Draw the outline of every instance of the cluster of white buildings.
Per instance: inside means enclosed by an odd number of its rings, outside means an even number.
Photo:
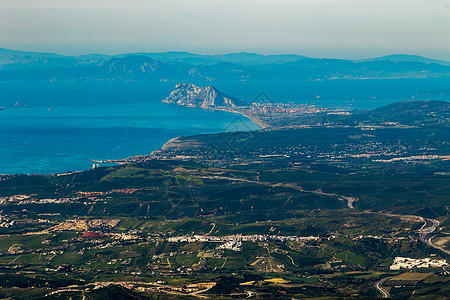
[[[224,249],[236,251],[242,251],[242,242],[254,242],[277,241],[283,242],[290,241],[295,241],[299,242],[314,241],[319,239],[319,237],[309,236],[310,237],[288,236],[264,235],[248,235],[244,236],[240,234],[224,236],[219,236],[197,235],[189,236],[169,237],[166,241],[175,243],[180,242],[192,243],[197,242],[209,242],[224,243],[216,248],[219,249]]]
[[[198,242],[221,242],[223,243],[231,241],[242,241],[240,242],[248,241],[252,242],[275,241],[285,242],[288,241],[302,241],[302,242],[314,240],[319,240],[319,237],[309,236],[310,237],[290,236],[262,235],[248,235],[244,236],[240,234],[235,235],[221,236],[197,235],[189,236],[169,237],[167,242],[185,242],[189,243]]]
[[[420,259],[416,259],[401,257],[396,257],[394,260],[393,264],[390,266],[390,270],[412,269],[415,268],[440,268],[448,266],[448,263],[444,260],[440,260],[428,258]]]
[[[26,195],[12,195],[14,196],[4,197],[0,197],[0,204],[8,204],[8,202],[21,202],[25,200],[30,198],[30,196]]]
[[[403,157],[398,157],[390,159],[384,160],[374,160],[377,162],[387,162],[385,163],[400,161],[407,161],[426,160],[435,160],[439,159],[439,156],[437,155],[421,155],[417,156]]]
[[[43,199],[37,199],[33,198],[29,195],[12,195],[14,196],[4,197],[0,197],[0,204],[9,204],[13,203],[18,205],[35,204],[47,204],[54,203],[58,204],[67,203],[71,203],[76,201],[80,199],[78,198],[65,198]]]
[[[242,251],[242,242],[240,241],[229,241],[217,247],[217,249],[230,250],[240,252],[238,251]]]
[[[2,216],[0,213],[0,227],[8,227],[13,226],[13,224],[10,218],[6,216]]]

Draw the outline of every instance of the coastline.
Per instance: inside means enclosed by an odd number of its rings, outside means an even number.
[[[164,150],[168,148],[172,145],[176,143],[176,141],[177,141],[183,136],[177,136],[179,137],[175,137],[170,139],[166,142],[163,145],[160,149],[155,150],[151,152],[151,154],[156,151],[160,151]]]
[[[129,163],[133,161],[132,159],[138,157],[144,157],[153,155],[156,152],[165,150],[171,147],[179,142],[181,138],[189,136],[189,135],[185,136],[179,136],[171,138],[161,146],[161,147],[150,152],[150,155],[143,155],[133,156],[122,159],[95,160],[90,161],[101,164],[125,164]],[[249,119],[253,123],[261,128],[256,130],[263,130],[269,127],[269,125],[265,123],[256,117],[254,116],[239,112],[239,111],[232,110],[220,108],[207,108],[212,110],[221,111],[231,113],[243,116]]]
[[[259,131],[267,128],[271,126],[267,124],[258,118],[258,117],[240,112],[236,110],[227,109],[223,108],[207,108],[209,109],[218,111],[222,111],[240,115],[246,117],[256,125],[260,127]]]
[[[169,139],[160,147],[153,150],[148,154],[138,155],[134,156],[130,156],[119,159],[88,159],[91,163],[96,164],[100,166],[115,165],[120,165],[129,163],[133,162],[133,158],[135,159],[139,157],[151,157],[155,153],[159,151],[167,149],[176,144],[179,144],[180,139],[184,137],[188,137],[190,135],[183,135],[181,136],[177,136]],[[255,129],[255,131],[259,130],[263,130],[269,126],[255,116],[246,114],[235,110],[223,108],[207,108],[213,110],[222,111],[239,115],[244,117],[250,120],[251,122],[259,127],[259,129]],[[68,174],[73,173],[87,171],[93,168],[81,168],[76,171],[72,171],[70,172],[66,171],[62,172],[50,172],[42,174],[40,173],[35,173],[38,175],[52,175],[59,176]],[[224,129],[215,132],[220,134]],[[33,173],[19,173],[22,174],[35,174]],[[4,174],[7,175],[13,175],[11,174]],[[95,168],[95,166],[92,167]]]
[[[245,114],[237,111],[224,109],[214,108],[208,108],[208,109],[227,112],[240,115],[245,117],[247,118],[256,125],[260,127],[259,130],[263,130],[269,127],[269,125],[265,123],[256,117],[251,115]],[[161,151],[171,147],[173,145],[177,143],[181,138],[186,136],[178,136],[168,140],[166,143],[164,143],[162,147],[151,152],[151,154],[152,154],[157,151]]]
[[[269,125],[264,122],[256,117],[254,116],[249,115],[240,113],[238,113],[246,117],[252,121],[252,122],[260,127],[260,131],[261,130],[265,129],[269,127]]]

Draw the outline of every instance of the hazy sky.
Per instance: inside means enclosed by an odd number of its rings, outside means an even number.
[[[25,50],[48,51],[66,54],[76,54],[98,52],[111,54],[124,52],[187,51],[201,53],[220,53],[244,51],[267,54],[276,53],[294,53],[317,57],[361,58],[396,53],[418,54],[430,57],[450,60],[450,0],[164,0],[160,1],[140,0],[0,0],[0,47]]]

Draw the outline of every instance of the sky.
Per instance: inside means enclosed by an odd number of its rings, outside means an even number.
[[[416,54],[433,58],[450,60],[450,0],[160,0],[0,0],[0,47],[21,50],[54,52],[69,55],[96,53],[114,54],[132,52],[186,51],[205,54],[214,54],[236,52],[254,52],[264,54],[293,53],[316,57],[351,58],[367,58],[397,53]]]

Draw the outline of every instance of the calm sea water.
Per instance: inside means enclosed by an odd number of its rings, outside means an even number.
[[[153,89],[148,85],[104,84],[64,84],[64,86],[48,84],[6,85],[1,86],[2,98],[0,105],[5,107],[0,113],[0,173],[5,174],[25,173],[44,174],[89,169],[93,163],[89,160],[115,159],[124,158],[134,155],[145,155],[159,148],[169,139],[177,136],[218,132],[225,130],[231,123],[235,122],[237,116],[230,113],[190,108],[160,103],[164,97],[160,87]],[[243,130],[260,128],[247,119],[240,117],[237,122]]]
[[[169,139],[177,136],[218,132],[225,130],[236,120],[236,114],[189,108],[161,103],[174,87],[174,83],[145,83],[97,82],[40,83],[36,82],[20,83],[0,83],[0,107],[5,107],[0,112],[0,174],[11,174],[22,173],[45,174],[88,169],[93,165],[90,160],[115,159],[124,158],[134,155],[145,155],[159,148]],[[290,81],[270,82],[215,82],[214,85],[228,94],[250,101],[260,92],[264,91],[276,102],[314,103],[323,106],[335,106],[352,107],[364,109],[376,107],[402,100],[409,100],[416,92],[443,89],[450,87],[449,79],[434,79],[436,80],[362,81],[294,82]],[[258,127],[248,120],[243,118],[239,120],[243,130],[257,129]]]

